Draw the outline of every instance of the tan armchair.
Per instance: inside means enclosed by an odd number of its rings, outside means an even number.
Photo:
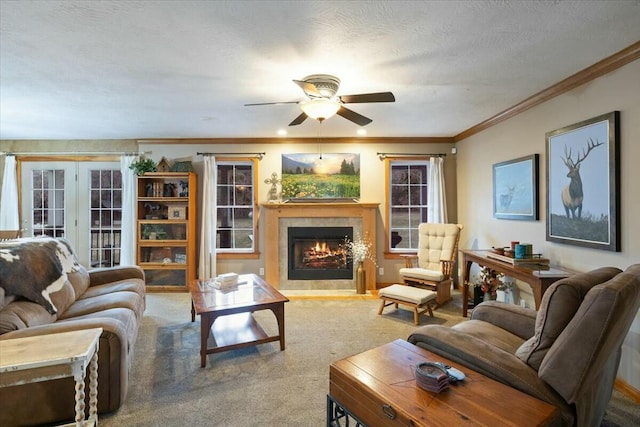
[[[405,267],[398,271],[405,285],[424,287],[437,292],[436,307],[445,303],[451,299],[451,293],[452,275],[457,254],[460,232],[464,227],[460,224],[445,224],[423,223],[419,225],[418,250],[416,255],[405,255]]]
[[[429,325],[418,328],[409,336],[408,341],[558,407],[561,413],[561,424],[568,426],[599,426],[610,399],[621,356],[621,347],[640,306],[640,263],[629,267],[623,272],[618,268],[607,267],[575,275],[556,282],[545,292],[538,312],[517,306],[492,301],[482,303],[473,310],[471,319],[450,328],[438,325]]]

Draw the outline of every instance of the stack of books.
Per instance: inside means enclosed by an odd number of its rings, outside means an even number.
[[[550,260],[541,256],[541,254],[534,254],[528,255],[524,258],[515,258],[491,252],[489,252],[485,255],[489,258],[508,263],[515,266],[528,264],[537,265],[549,265]]]
[[[212,286],[217,289],[225,290],[231,288],[232,288],[238,284],[238,274],[234,273],[224,273],[226,274],[221,274],[217,276],[213,282]]]

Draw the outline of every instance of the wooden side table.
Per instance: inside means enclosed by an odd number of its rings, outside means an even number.
[[[544,292],[556,281],[569,276],[574,273],[557,267],[529,265],[519,266],[512,265],[489,257],[489,251],[485,250],[476,250],[460,249],[460,263],[463,270],[463,275],[461,284],[462,288],[462,316],[467,318],[468,304],[468,287],[470,280],[470,272],[471,266],[474,262],[480,266],[487,267],[526,283],[531,287],[533,293],[536,311],[539,308]]]
[[[101,328],[81,330],[29,337],[4,340],[0,340],[0,387],[4,387],[67,377],[73,377],[75,381],[75,422],[67,425],[84,426],[97,426],[97,366],[99,339],[102,332]],[[87,366],[89,370],[89,417],[85,421],[85,379]]]

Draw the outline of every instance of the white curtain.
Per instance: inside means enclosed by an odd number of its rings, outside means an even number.
[[[122,220],[121,247],[120,266],[136,265],[136,211],[137,189],[137,178],[134,172],[129,166],[140,158],[134,155],[123,155],[121,159],[122,189]]]
[[[428,190],[428,213],[427,211],[428,222],[433,223],[447,223],[446,197],[445,190],[445,186],[443,168],[444,159],[441,157],[430,157],[430,172]]]
[[[16,172],[16,157],[8,154],[5,158],[5,162],[0,203],[0,230],[20,230],[19,220],[18,197],[18,192]]]
[[[217,175],[217,169],[214,156],[204,155],[204,162],[203,193],[202,212],[200,253],[198,275],[199,279],[203,280],[216,277],[216,234],[217,214],[216,197]]]

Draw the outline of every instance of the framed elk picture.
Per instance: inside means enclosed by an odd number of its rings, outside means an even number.
[[[619,112],[616,111],[546,133],[547,181],[547,207],[546,240],[550,241],[612,251],[620,251],[619,150]]]
[[[538,209],[538,153],[528,156],[495,164],[493,166],[493,214],[495,218],[521,220],[539,220]]]

